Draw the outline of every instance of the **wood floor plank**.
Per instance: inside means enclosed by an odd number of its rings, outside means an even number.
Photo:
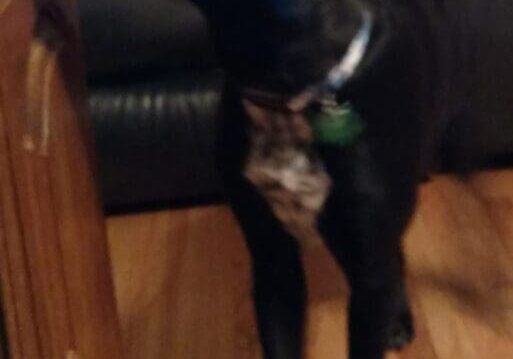
[[[240,231],[229,209],[222,206],[216,206],[109,218],[109,235],[118,302],[128,359],[162,359],[166,358],[193,359],[261,359],[251,299],[251,283],[248,254]],[[408,269],[408,286],[416,320],[417,337],[413,345],[401,353],[391,353],[386,359],[450,359],[513,358],[513,194],[513,170],[482,174],[465,181],[449,177],[438,177],[421,189],[418,209],[405,238]],[[344,277],[323,246],[307,246],[303,254],[309,288],[308,327],[306,335],[306,359],[341,359],[347,357],[346,322],[347,288]]]

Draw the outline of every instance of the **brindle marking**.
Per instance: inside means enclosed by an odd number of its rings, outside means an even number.
[[[300,240],[311,243],[319,240],[318,225],[317,221],[330,189],[331,181],[313,145],[312,131],[307,119],[302,113],[282,112],[263,109],[245,100],[244,106],[251,122],[249,133],[250,150],[244,172],[246,177],[250,180],[269,203],[278,219],[282,222],[291,235]]]

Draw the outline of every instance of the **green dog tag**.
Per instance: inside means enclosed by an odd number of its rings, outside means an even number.
[[[355,143],[358,138],[365,129],[365,124],[359,114],[353,110],[349,103],[345,103],[341,105],[333,104],[322,105],[321,110],[310,118],[314,134],[315,141],[320,144],[326,145],[343,146],[349,146]]]

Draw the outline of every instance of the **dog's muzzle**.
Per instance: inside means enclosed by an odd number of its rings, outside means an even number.
[[[298,94],[290,97],[283,96],[275,93],[249,88],[242,88],[242,95],[243,99],[250,101],[256,105],[273,109],[281,109],[284,111],[297,112],[301,112],[308,108],[312,103],[317,103],[322,104],[328,102],[333,102],[336,98],[336,93],[341,90],[346,83],[355,73],[368,49],[373,28],[373,18],[371,13],[367,10],[362,10],[362,24],[349,45],[345,54],[339,63],[329,71],[324,81],[319,84],[310,86]]]

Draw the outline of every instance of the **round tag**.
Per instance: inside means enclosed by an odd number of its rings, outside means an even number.
[[[365,123],[359,114],[353,110],[349,103],[345,103],[341,105],[333,104],[323,105],[318,113],[314,114],[310,118],[315,140],[317,143],[325,145],[348,146],[354,144],[365,129]]]

